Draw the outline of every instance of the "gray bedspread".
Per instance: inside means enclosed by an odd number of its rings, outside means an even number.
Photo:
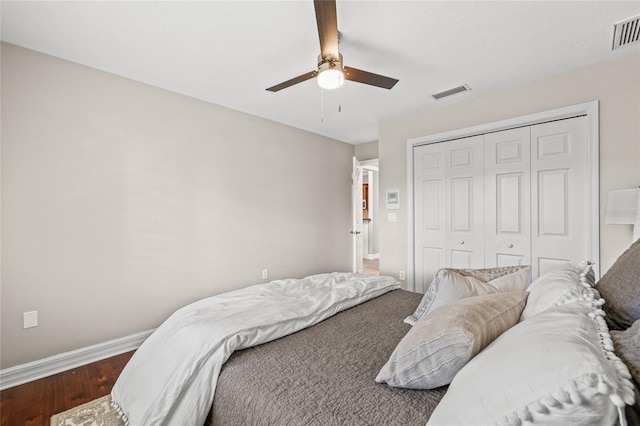
[[[223,367],[219,377],[212,410],[206,423],[218,426],[245,425],[425,425],[429,416],[446,391],[446,387],[428,391],[397,389],[375,382],[375,377],[409,327],[401,321],[414,311],[422,295],[402,290],[396,290],[342,312],[312,327],[268,343],[234,353]]]

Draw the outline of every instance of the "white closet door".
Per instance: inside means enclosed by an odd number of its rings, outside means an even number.
[[[415,291],[424,293],[431,282],[437,270],[445,266],[446,254],[446,215],[445,182],[446,144],[441,143],[419,146],[414,149],[414,214],[415,226],[414,257],[414,279]]]
[[[414,207],[415,233],[414,260],[415,270],[414,274],[415,291],[425,292],[438,269],[445,267],[462,268],[482,268],[484,264],[484,256],[483,153],[483,136],[467,138],[416,147],[414,151]]]
[[[447,147],[448,153],[445,173],[446,181],[446,205],[447,221],[446,262],[447,266],[455,268],[484,268],[484,173],[483,136],[475,136],[449,142]]]
[[[527,265],[531,264],[530,215],[530,127],[524,127],[486,134],[484,138],[485,194],[485,212],[486,216],[485,231],[485,267]]]
[[[532,272],[534,277],[558,265],[571,261],[581,261],[587,258],[590,247],[588,216],[592,207],[588,205],[590,191],[587,170],[586,117],[568,119],[531,126],[532,156],[531,164],[532,206]]]

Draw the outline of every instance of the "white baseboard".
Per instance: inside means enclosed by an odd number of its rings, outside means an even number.
[[[363,257],[368,260],[380,259],[379,258],[379,253],[374,253],[376,254],[365,254]]]
[[[68,352],[31,362],[0,370],[0,390],[6,389],[81,366],[127,352],[137,349],[154,330],[150,330],[142,332]]]

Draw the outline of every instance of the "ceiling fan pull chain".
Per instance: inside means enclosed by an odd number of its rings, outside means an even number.
[[[320,122],[323,123],[324,121],[324,90],[322,89],[320,89]]]

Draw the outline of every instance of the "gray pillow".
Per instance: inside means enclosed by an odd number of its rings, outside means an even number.
[[[466,298],[441,307],[426,315],[416,323],[399,343],[387,362],[380,371],[375,380],[380,383],[386,383],[391,386],[414,389],[433,389],[450,383],[453,378],[466,363],[502,333],[517,323],[526,303],[528,292],[506,292]]]
[[[596,284],[596,288],[606,302],[603,308],[606,314],[605,319],[611,330],[623,330],[631,326],[635,320],[640,319],[640,239],[634,243],[618,258],[614,264]]]

